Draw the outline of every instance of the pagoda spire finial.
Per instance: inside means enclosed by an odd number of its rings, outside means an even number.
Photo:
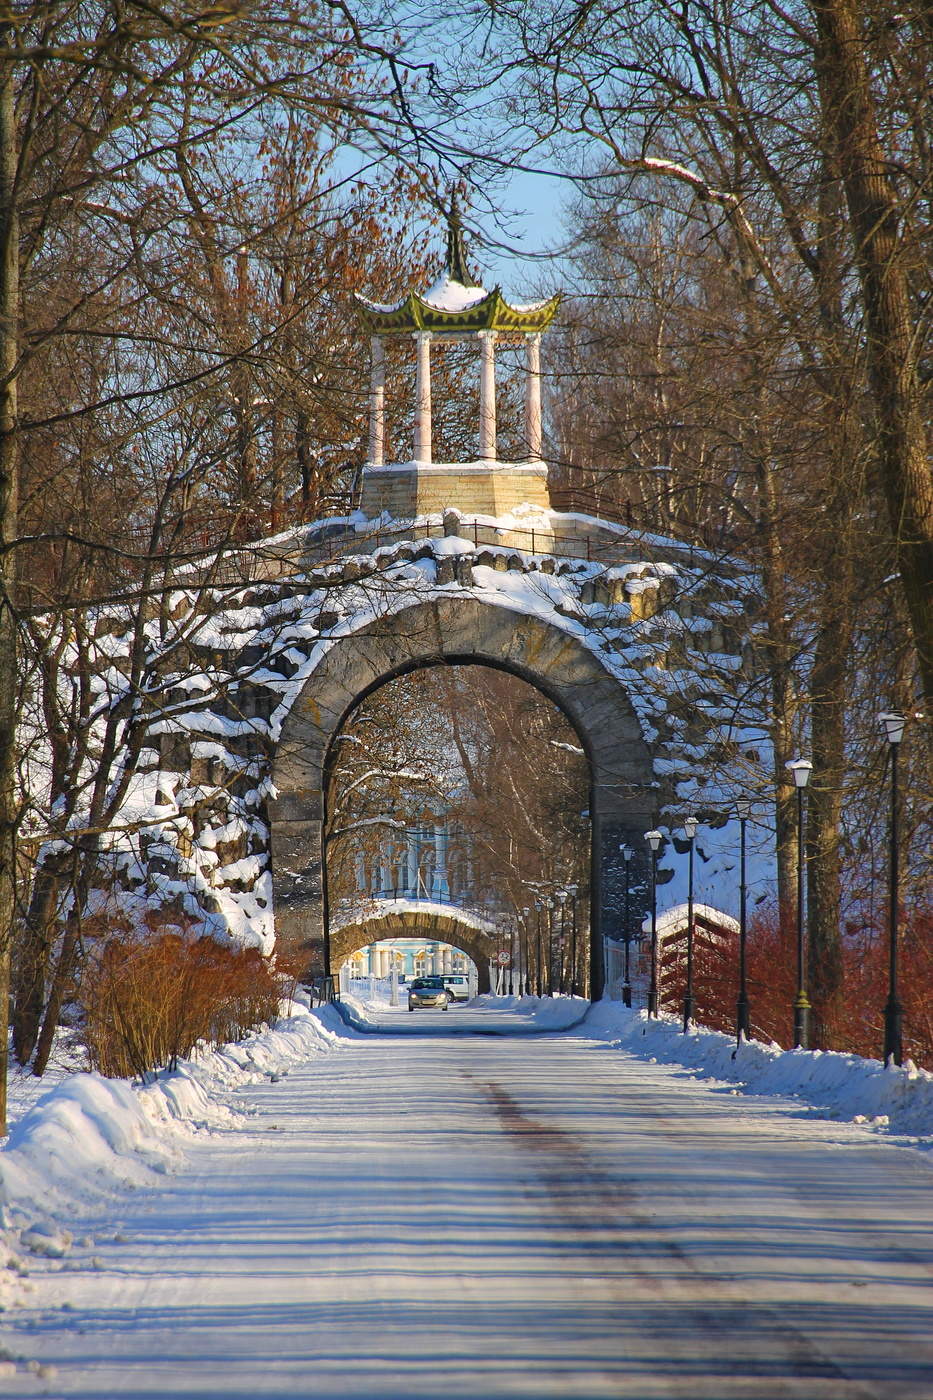
[[[446,269],[451,279],[466,287],[477,287],[481,285],[475,281],[468,270],[464,248],[463,231],[460,215],[457,192],[455,188],[451,195],[450,210],[448,216],[448,224],[446,258]]]

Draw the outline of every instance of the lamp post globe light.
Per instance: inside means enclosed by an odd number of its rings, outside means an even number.
[[[888,993],[884,1014],[884,1034],[883,1057],[885,1065],[903,1065],[902,1025],[903,1013],[898,990],[898,914],[899,898],[898,775],[897,760],[907,718],[898,711],[881,713],[878,718],[884,728],[889,747],[891,774],[891,796],[889,846],[889,958]]]
[[[694,926],[693,897],[694,875],[694,851],[696,831],[699,823],[695,816],[689,816],[684,819],[683,825],[684,833],[688,842],[688,916],[687,939],[687,963],[686,984],[683,1008],[683,1032],[686,1034],[695,1016],[694,981]]]
[[[813,766],[810,760],[800,758],[787,762],[786,766],[792,772],[797,794],[797,992],[794,1003],[794,1048],[809,1049],[809,1019],[811,1007],[806,989],[806,955],[804,935],[804,795]]]
[[[739,953],[739,988],[736,1011],[736,1030],[737,1048],[750,1034],[750,1018],[747,982],[747,919],[746,915],[747,897],[746,868],[746,829],[751,810],[751,804],[748,798],[739,798],[736,802],[736,810],[740,823],[740,899],[739,910],[740,914]]]
[[[657,928],[657,868],[658,854],[663,837],[660,831],[653,829],[646,833],[645,837],[651,850],[651,962],[647,1012],[649,1017],[658,1018],[658,951]]]
[[[624,864],[625,874],[624,929],[623,939],[624,947],[624,975],[622,993],[623,1004],[627,1007],[632,1007],[632,991],[630,979],[630,955],[631,937],[630,914],[630,864],[634,854],[633,848],[627,844],[623,844],[620,849]]]

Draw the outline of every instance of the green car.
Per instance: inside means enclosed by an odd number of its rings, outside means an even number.
[[[414,979],[409,985],[408,996],[408,1008],[410,1012],[418,1008],[440,1007],[446,1011],[449,1007],[449,998],[442,976],[428,976]]]

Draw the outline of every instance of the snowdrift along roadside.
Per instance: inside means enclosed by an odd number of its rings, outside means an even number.
[[[614,1001],[594,1003],[581,1029],[640,1058],[683,1065],[700,1074],[736,1085],[744,1092],[801,1099],[826,1118],[867,1123],[878,1129],[915,1139],[913,1145],[933,1149],[933,1074],[908,1062],[902,1067],[885,1067],[881,1061],[836,1052],[784,1050],[776,1044],[748,1040],[737,1049],[735,1037],[694,1026],[685,1036],[680,1021],[666,1015],[652,1020],[644,1010],[631,1010]]]
[[[278,1026],[184,1062],[144,1086],[83,1072],[71,1075],[38,1100],[13,1127],[0,1155],[0,1309],[11,1299],[22,1264],[21,1250],[56,1258],[67,1254],[72,1236],[59,1222],[66,1219],[70,1224],[118,1187],[142,1187],[182,1162],[185,1142],[201,1133],[235,1125],[242,1116],[223,1101],[236,1086],[282,1077],[291,1066],[332,1050],[335,1042],[349,1034],[331,1007],[310,1011],[294,1002]]]

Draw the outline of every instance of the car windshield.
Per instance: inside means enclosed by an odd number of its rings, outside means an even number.
[[[443,981],[439,978],[420,978],[413,981],[411,985],[413,990],[439,990],[443,989]]]

